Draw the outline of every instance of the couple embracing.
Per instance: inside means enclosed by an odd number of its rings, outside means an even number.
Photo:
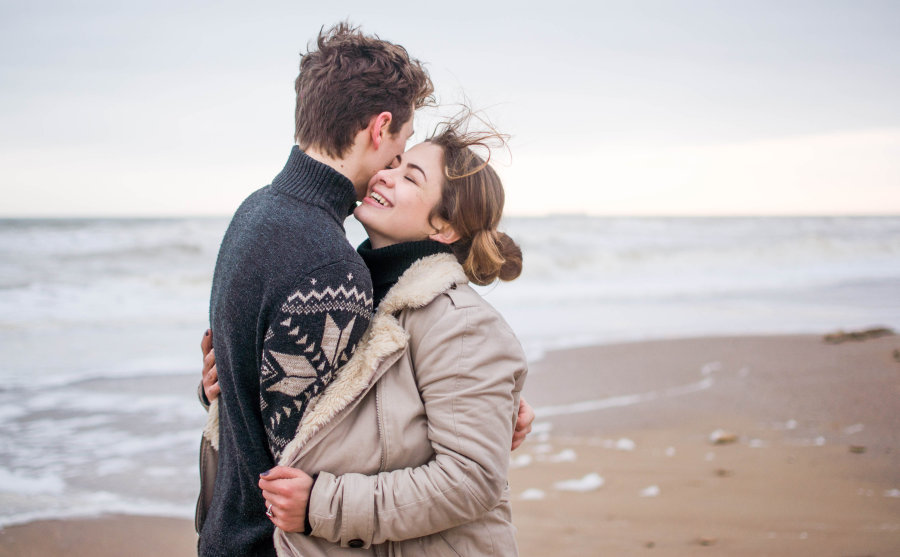
[[[385,556],[438,555],[515,555],[517,550],[511,518],[507,477],[510,450],[524,440],[534,416],[520,396],[526,373],[524,353],[508,325],[469,285],[516,279],[521,270],[521,251],[509,237],[497,230],[504,203],[503,185],[487,161],[472,150],[497,134],[468,132],[463,118],[444,123],[429,140],[403,151],[412,131],[413,113],[431,100],[433,86],[424,68],[401,47],[342,24],[320,34],[315,47],[302,57],[296,85],[296,143],[284,168],[269,185],[250,195],[236,212],[221,245],[212,286],[210,314],[212,329],[201,342],[205,355],[201,397],[211,408],[201,447],[201,490],[197,512],[200,555]],[[356,251],[348,244],[342,222],[352,211],[369,236]]]

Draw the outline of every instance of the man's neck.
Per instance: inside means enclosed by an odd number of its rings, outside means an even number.
[[[368,182],[369,176],[362,176],[361,166],[357,161],[352,149],[348,156],[343,158],[334,158],[319,150],[313,147],[309,147],[303,151],[313,159],[332,168],[346,177],[352,182],[357,192],[365,188]]]

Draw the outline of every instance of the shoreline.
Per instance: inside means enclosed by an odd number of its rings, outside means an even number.
[[[893,352],[900,349],[900,335],[827,344],[821,335],[749,335],[625,342],[549,351],[533,363],[524,394],[538,413],[535,430],[522,448],[512,454],[511,493],[521,555],[639,554],[651,550],[657,555],[692,555],[703,550],[732,555],[882,555],[900,552],[900,431],[895,427],[900,413],[900,365]],[[197,551],[192,521],[178,518],[106,515],[98,517],[44,520],[0,528],[0,555],[111,555],[192,555]],[[721,444],[710,437],[721,429]]]

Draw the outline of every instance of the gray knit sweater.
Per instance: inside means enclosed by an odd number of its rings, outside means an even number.
[[[221,245],[212,286],[210,313],[221,393],[219,413],[219,463],[213,499],[199,541],[200,556],[274,555],[272,524],[265,515],[266,506],[257,485],[260,473],[273,467],[285,445],[293,438],[303,413],[350,356],[369,323],[372,310],[372,285],[366,266],[346,239],[343,222],[353,208],[356,197],[352,183],[343,175],[307,156],[295,145],[283,171],[267,186],[250,195],[236,212]]]

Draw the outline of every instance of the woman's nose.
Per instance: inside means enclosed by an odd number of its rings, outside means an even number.
[[[395,179],[393,169],[386,169],[379,171],[378,181],[384,185],[390,187],[394,187]]]

